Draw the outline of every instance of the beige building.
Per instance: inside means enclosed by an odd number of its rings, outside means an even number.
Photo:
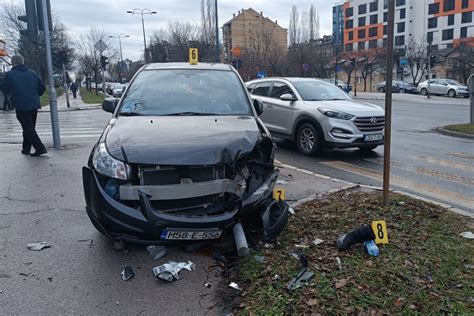
[[[226,61],[232,61],[240,48],[240,55],[244,55],[249,50],[259,47],[263,49],[271,45],[272,49],[277,48],[287,51],[288,42],[287,38],[288,34],[288,30],[280,26],[277,21],[271,21],[268,17],[264,17],[262,12],[259,13],[251,8],[245,10],[243,9],[233,16],[231,20],[224,24],[223,29],[223,39],[224,57]]]

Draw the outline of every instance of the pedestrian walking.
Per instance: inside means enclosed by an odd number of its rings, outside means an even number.
[[[77,97],[77,93],[78,87],[75,81],[73,81],[70,86],[71,92],[72,90],[73,98],[76,99]]]
[[[0,105],[2,106],[3,111],[8,111],[12,110],[11,106],[10,108],[9,95],[5,94],[3,94],[3,101]],[[0,73],[0,92],[4,91],[3,90],[3,87],[5,83],[5,75],[4,73]]]
[[[28,69],[24,64],[24,58],[20,55],[16,55],[11,58],[12,68],[5,76],[5,81],[2,88],[4,95],[11,95],[11,103],[16,110],[16,116],[23,130],[23,142],[21,154],[30,155],[32,145],[35,150],[30,156],[38,157],[47,153],[47,149],[43,143],[35,130],[38,110],[40,107],[40,97],[45,91],[45,86],[41,79],[36,74],[34,71]]]

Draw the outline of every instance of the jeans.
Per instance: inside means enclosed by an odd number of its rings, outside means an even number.
[[[30,152],[32,145],[36,151],[41,151],[46,150],[45,146],[42,142],[35,129],[36,125],[37,116],[38,110],[33,110],[31,111],[17,111],[16,116],[22,127],[23,131],[23,141],[22,148],[23,152]]]

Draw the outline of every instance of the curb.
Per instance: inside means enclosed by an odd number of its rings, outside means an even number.
[[[470,139],[474,139],[474,135],[467,134],[453,131],[448,130],[442,127],[439,127],[434,130],[442,134],[450,136],[463,138]]]
[[[328,195],[358,187],[380,191],[384,189],[381,187],[368,185],[358,184],[335,178],[330,177],[317,173],[304,169],[299,168],[291,165],[284,164],[277,160],[274,162],[279,166],[317,177],[318,178],[331,181],[346,184],[340,188],[331,189],[324,193],[311,195],[309,196],[290,203],[290,206],[295,207],[305,203],[319,198],[325,195]],[[391,192],[416,199],[422,201],[436,205],[442,207],[451,212],[474,219],[474,214],[457,208],[447,204],[443,203],[414,194],[399,190],[390,189]]]

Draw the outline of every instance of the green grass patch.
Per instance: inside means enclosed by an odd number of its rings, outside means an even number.
[[[104,95],[100,93],[99,92],[97,96],[95,90],[92,90],[90,93],[85,87],[81,87],[80,90],[80,94],[84,103],[93,104],[100,104],[102,103],[104,99]]]
[[[313,313],[332,314],[406,314],[474,314],[474,271],[470,265],[474,265],[474,241],[458,236],[462,232],[474,229],[473,221],[454,214],[436,206],[406,197],[393,195],[390,205],[383,207],[381,193],[368,192],[360,190],[344,191],[323,199],[299,207],[273,249],[265,249],[260,241],[255,253],[266,257],[265,263],[259,263],[252,256],[241,260],[239,271],[233,278],[245,291],[236,305],[242,314],[309,314]],[[341,235],[377,219],[386,219],[390,243],[380,247],[379,257],[369,257],[360,244],[343,253],[337,250],[335,240]],[[304,253],[315,276],[307,286],[290,292],[285,287],[301,268],[300,262],[290,254],[298,252]],[[315,246],[310,242],[316,238],[324,239],[325,243]],[[296,248],[294,244],[307,244],[309,248]],[[342,269],[338,268],[337,257],[342,261]]]
[[[40,101],[41,107],[48,106],[49,106],[49,87],[47,86],[44,94],[40,97]],[[64,87],[60,86],[61,87],[57,87],[56,90],[57,97],[61,96],[64,92]]]
[[[474,135],[474,124],[456,124],[452,125],[449,125],[444,127],[444,129],[456,132],[472,135]]]

